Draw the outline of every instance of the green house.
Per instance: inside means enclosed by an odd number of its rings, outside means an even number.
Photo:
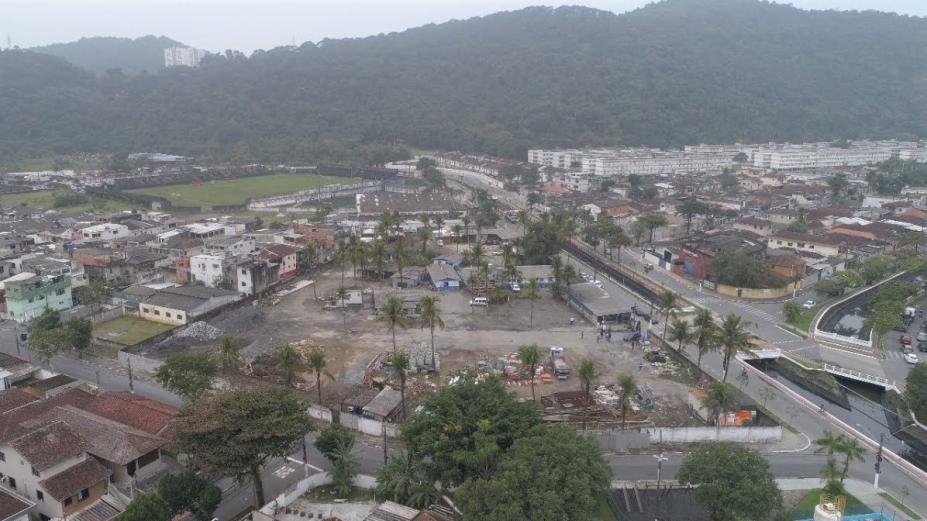
[[[24,273],[3,281],[8,318],[20,323],[26,323],[48,309],[61,311],[71,308],[73,304],[70,277],[66,275],[44,276],[36,275],[21,277]]]

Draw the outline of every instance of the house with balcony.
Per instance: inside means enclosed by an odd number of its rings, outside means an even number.
[[[65,275],[38,275],[27,272],[23,272],[2,282],[3,299],[6,307],[6,317],[20,323],[26,323],[47,310],[63,311],[73,306],[71,278]]]

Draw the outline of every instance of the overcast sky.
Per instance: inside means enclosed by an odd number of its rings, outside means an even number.
[[[195,47],[217,52],[230,48],[249,52],[256,49],[328,38],[364,36],[401,30],[433,22],[437,23],[534,5],[560,5],[539,0],[246,0],[21,0],[0,0],[0,46],[5,47],[8,34],[14,45],[24,47],[76,40],[86,35],[136,37],[148,34],[165,35]],[[811,9],[875,9],[927,17],[927,0],[792,0],[794,6]],[[569,4],[578,4],[620,12],[643,6],[648,0],[565,0]]]

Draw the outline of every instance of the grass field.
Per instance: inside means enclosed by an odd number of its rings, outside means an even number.
[[[66,213],[74,213],[86,211],[106,211],[111,212],[134,208],[131,204],[86,195],[87,203],[57,208],[54,207],[54,194],[65,194],[70,192],[66,190],[45,190],[30,192],[0,195],[0,205],[13,207],[23,205],[34,208],[51,209]]]
[[[360,179],[297,174],[272,174],[274,175],[242,178],[225,181],[214,181],[198,185],[171,185],[131,190],[129,192],[164,197],[179,206],[207,206],[243,204],[247,199],[279,194],[283,194],[335,184],[348,184],[359,182]]]
[[[172,329],[176,326],[162,324],[128,316],[124,316],[93,326],[93,337],[98,339],[105,340],[128,346],[132,346]]]

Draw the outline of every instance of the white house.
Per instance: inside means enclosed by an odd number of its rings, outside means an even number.
[[[110,241],[132,237],[130,229],[125,225],[109,223],[102,224],[94,225],[81,229],[81,237],[83,241]]]
[[[208,287],[215,287],[225,278],[228,268],[231,263],[231,257],[223,253],[216,253],[212,254],[203,254],[195,255],[190,258],[190,275],[192,280],[201,282]]]

